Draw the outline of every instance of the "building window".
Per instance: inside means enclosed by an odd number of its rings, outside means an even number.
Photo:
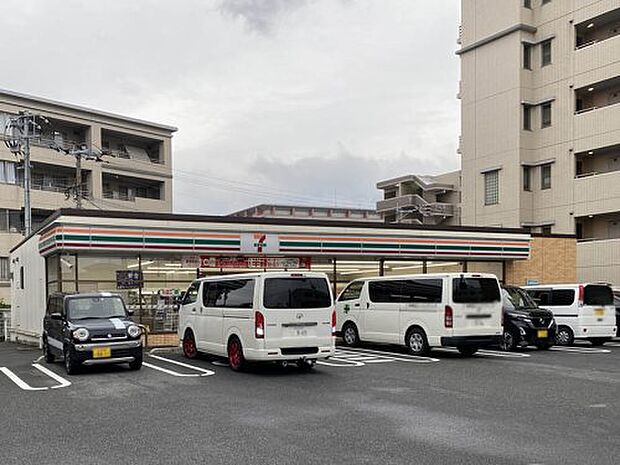
[[[0,257],[0,281],[9,281],[10,278],[9,273],[9,257]]]
[[[543,128],[550,127],[552,123],[552,106],[551,102],[547,102],[549,103],[542,104],[541,107],[541,128]]]
[[[526,130],[531,130],[531,106],[527,105],[523,105],[523,129]]]
[[[14,162],[6,161],[0,161],[0,183],[12,184],[16,184],[16,165]]]
[[[541,189],[543,190],[552,188],[551,187],[551,164],[546,164],[541,166]]]
[[[552,46],[551,41],[550,39],[541,43],[541,66],[546,66],[552,63]]]
[[[531,65],[532,45],[530,44],[524,43],[523,46],[523,68],[530,70],[531,70]]]
[[[523,169],[523,190],[526,191],[531,191],[531,167],[529,166],[524,166]]]
[[[583,224],[578,222],[576,222],[575,227],[576,237],[578,240],[583,239]]]
[[[532,7],[531,0],[524,0],[523,5],[526,8],[531,9]]]
[[[542,5],[543,5],[547,4],[551,2],[551,0],[542,0]]]
[[[542,226],[541,229],[541,233],[545,235],[550,235],[552,232],[552,227],[550,226]]]
[[[484,173],[484,197],[485,205],[494,205],[499,203],[499,170],[495,170]]]

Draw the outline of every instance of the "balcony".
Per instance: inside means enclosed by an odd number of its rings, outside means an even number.
[[[596,215],[620,211],[620,171],[614,171],[605,173],[578,178],[574,180],[574,199],[575,209],[574,213],[575,217],[586,217],[590,215]]]
[[[577,105],[581,110],[576,112],[574,128],[574,139],[586,138],[598,134],[612,133],[620,130],[617,123],[620,119],[620,102],[613,103],[617,97],[610,95],[608,96],[614,98],[611,102],[609,97],[605,102],[599,97],[597,106],[596,101],[581,101],[581,106]],[[588,89],[593,87],[591,85]]]
[[[102,149],[106,155],[116,158],[136,161],[140,162],[160,164],[164,163],[163,156],[163,141],[104,129],[102,132]]]
[[[620,144],[602,148],[579,153],[575,154],[576,164],[575,178],[594,176],[602,174],[620,171]]]
[[[130,177],[104,173],[102,177],[103,189],[103,199],[114,200],[125,202],[135,202],[137,198],[156,200],[163,200],[163,195],[164,183],[160,181]]]
[[[417,194],[411,194],[383,200],[377,202],[377,212],[384,213],[396,210],[411,213],[417,213],[424,217],[440,216],[443,217],[450,217],[454,215],[454,205],[449,203],[433,202],[428,202]]]
[[[580,114],[607,107],[608,106],[620,104],[620,76],[598,82],[575,90],[575,113]]]
[[[607,40],[616,36],[620,35],[620,8],[618,8],[583,22],[575,25],[576,49],[582,49]]]

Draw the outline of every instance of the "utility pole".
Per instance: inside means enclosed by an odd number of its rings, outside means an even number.
[[[81,154],[76,154],[76,179],[75,177],[76,191],[75,196],[76,206],[77,210],[82,208],[82,197],[83,193],[82,188],[81,162]]]
[[[30,146],[30,140],[28,136],[29,133],[28,128],[29,124],[25,124],[25,138],[24,161],[24,210],[25,236],[28,237],[32,231],[32,223],[31,200],[30,196],[31,184]]]

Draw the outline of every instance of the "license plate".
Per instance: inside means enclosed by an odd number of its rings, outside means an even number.
[[[305,329],[296,329],[295,331],[295,335],[298,336],[307,336],[307,330]]]
[[[548,330],[538,330],[537,333],[537,337],[542,339],[543,338],[547,338],[548,336]]]
[[[603,308],[598,308],[596,309],[595,310],[595,316],[604,316],[604,312],[605,313]]]
[[[93,358],[107,358],[111,357],[111,348],[109,347],[99,347],[97,348],[93,348]]]

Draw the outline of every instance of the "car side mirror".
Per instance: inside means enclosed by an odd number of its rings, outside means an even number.
[[[127,315],[129,316],[133,316],[135,312],[133,309],[127,309]]]
[[[62,314],[58,312],[55,312],[50,314],[50,318],[53,320],[62,320]]]

